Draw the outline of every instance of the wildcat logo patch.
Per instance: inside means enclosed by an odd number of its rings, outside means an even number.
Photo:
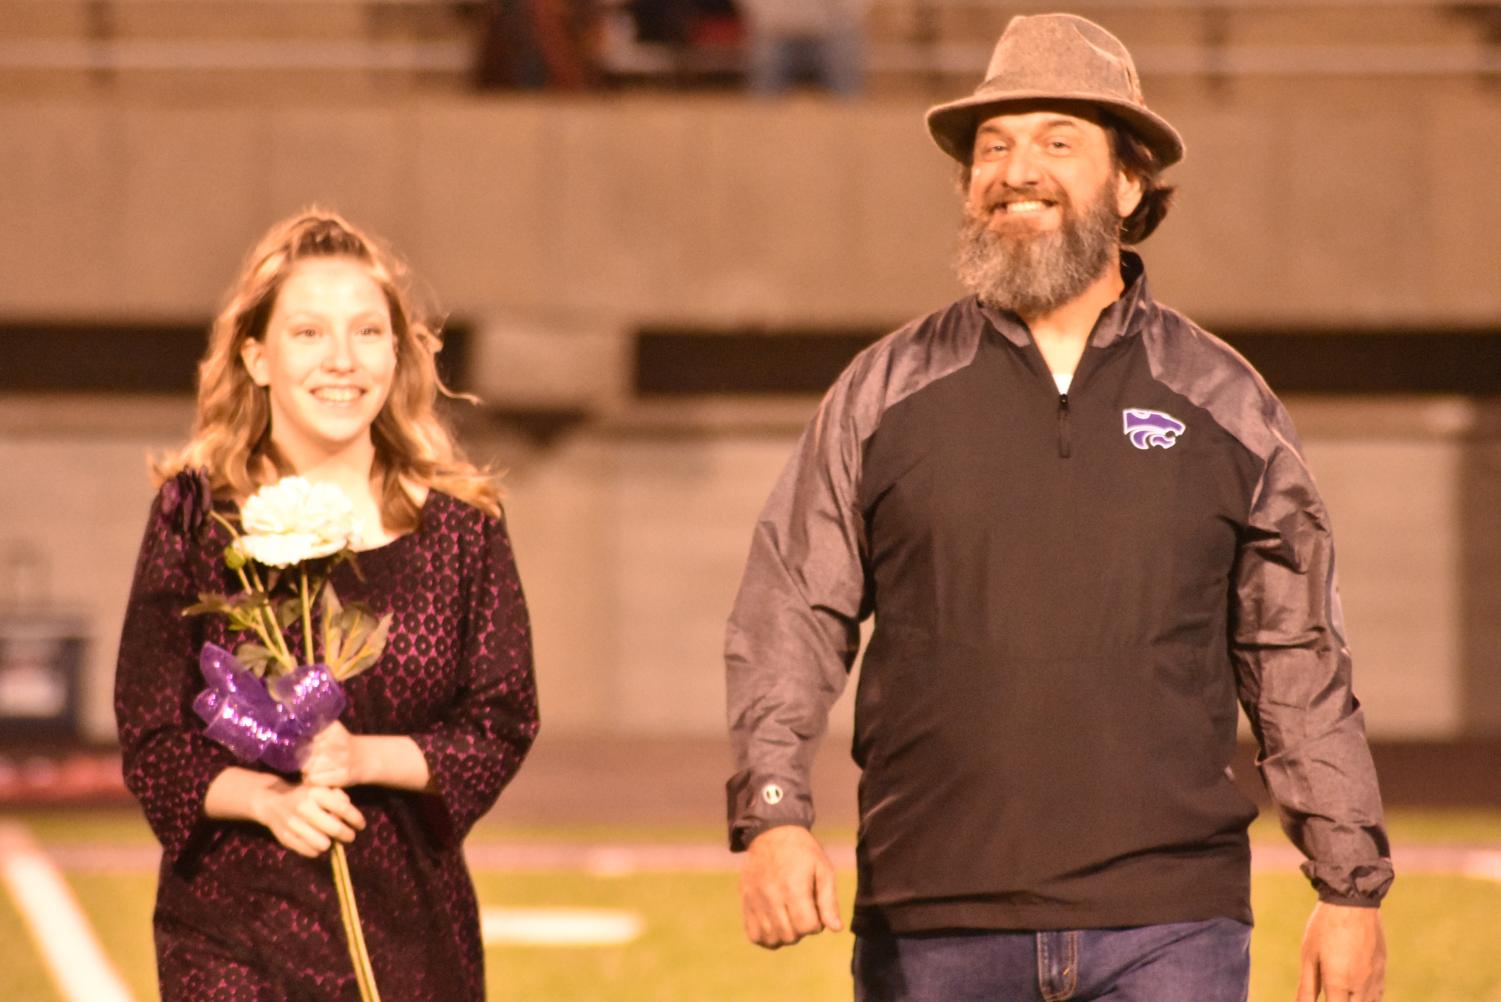
[[[1123,409],[1124,433],[1134,447],[1144,451],[1154,447],[1169,449],[1176,445],[1177,437],[1186,431],[1186,425],[1165,412],[1136,408]]]

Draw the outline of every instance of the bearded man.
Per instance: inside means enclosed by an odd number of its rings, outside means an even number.
[[[1343,634],[1328,518],[1283,406],[1236,352],[1151,296],[1140,257],[1121,248],[1151,234],[1169,206],[1160,172],[1183,157],[1179,133],[1145,105],[1128,51],[1099,25],[1066,14],[1012,19],[975,94],[929,110],[930,134],[964,169],[965,219],[957,272],[972,294],[898,330],[859,355],[826,396],[760,517],[727,638],[729,716],[738,770],[728,783],[731,847],[747,851],[740,894],[747,937],[773,949],[841,923],[831,864],[813,834],[809,763],[857,651],[861,620],[876,615],[857,690],[854,757],[862,769],[853,975],[857,1000],[1132,1000],[1152,1002],[1243,1002],[1249,989],[1249,823],[1257,811],[1231,781],[1238,699],[1262,748],[1258,766],[1319,899],[1305,935],[1299,1002],[1380,999],[1385,959],[1378,905],[1393,877],[1380,802]]]

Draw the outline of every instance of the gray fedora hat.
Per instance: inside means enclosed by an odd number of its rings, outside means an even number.
[[[1004,104],[1042,100],[1076,101],[1095,105],[1122,121],[1156,154],[1163,168],[1182,159],[1185,146],[1179,133],[1164,119],[1147,109],[1132,58],[1122,43],[1107,30],[1088,20],[1068,13],[1012,17],[996,45],[985,78],[971,96],[935,106],[925,114],[930,134],[941,149],[956,160],[968,162],[977,125],[987,118],[1002,113]]]

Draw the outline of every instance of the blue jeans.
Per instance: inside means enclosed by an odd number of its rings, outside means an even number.
[[[853,963],[856,1002],[1051,1002],[1097,1000],[1116,1002],[1245,1002],[1248,996],[1250,926],[1230,918],[1117,929],[1029,932],[972,932],[902,935],[879,933],[857,937]]]

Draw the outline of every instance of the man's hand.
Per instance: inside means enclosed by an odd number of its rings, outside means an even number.
[[[825,930],[840,931],[844,928],[839,914],[833,867],[822,847],[808,829],[793,824],[768,829],[751,841],[741,871],[740,889],[745,932],[749,941],[769,949],[795,944],[803,937]]]
[[[1307,926],[1301,953],[1300,976],[1295,1002],[1313,1002],[1321,997],[1329,1002],[1380,1002],[1384,992],[1386,950],[1379,909],[1335,905],[1321,902],[1316,907]]]

